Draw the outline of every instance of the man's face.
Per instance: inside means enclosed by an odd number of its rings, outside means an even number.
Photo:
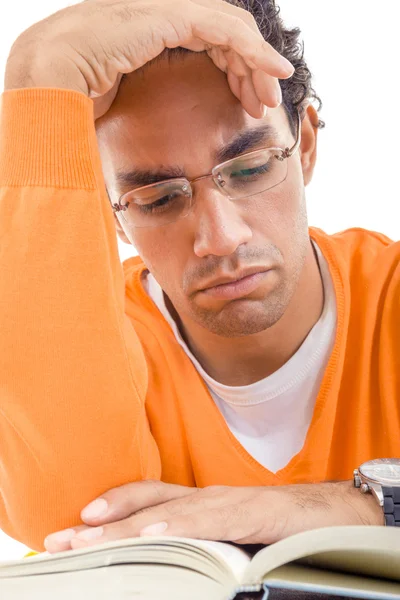
[[[253,334],[269,328],[281,318],[293,295],[303,266],[309,243],[303,176],[298,152],[288,162],[287,179],[274,188],[246,200],[232,201],[218,190],[210,177],[193,184],[194,204],[187,216],[167,225],[149,228],[134,228],[125,232],[148,268],[169,298],[184,324],[193,321],[217,335],[229,337]],[[263,120],[254,119],[247,114],[229,89],[225,76],[204,53],[152,64],[143,72],[131,73],[122,86],[109,112],[96,123],[98,139],[106,185],[113,203],[131,189],[116,183],[116,172],[155,171],[181,173],[189,180],[209,173],[218,162],[217,154],[240,134],[268,123],[277,131],[273,138],[245,149],[247,152],[267,146],[290,147],[295,143],[283,108],[271,109]],[[209,289],[221,277],[233,278],[254,267],[263,272],[244,296],[232,298],[232,294],[221,293],[222,288]]]

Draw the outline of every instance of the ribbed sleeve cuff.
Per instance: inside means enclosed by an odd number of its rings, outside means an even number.
[[[0,186],[40,186],[87,189],[96,189],[96,169],[99,158],[93,111],[93,101],[77,91],[54,88],[28,88],[4,91],[0,98]]]

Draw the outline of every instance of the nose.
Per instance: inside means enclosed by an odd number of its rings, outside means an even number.
[[[195,230],[194,253],[201,258],[211,255],[220,256],[227,256],[234,253],[239,246],[248,242],[252,237],[252,231],[244,219],[239,202],[232,201],[218,190],[211,190],[203,183],[201,192],[196,189],[197,195],[194,207]]]

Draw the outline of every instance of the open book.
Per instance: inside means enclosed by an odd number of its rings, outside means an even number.
[[[388,527],[372,527],[355,526],[325,528],[301,533],[264,548],[252,555],[251,547],[242,548],[232,544],[171,537],[152,537],[132,538],[52,555],[46,553],[16,561],[0,563],[0,600],[103,600],[124,600],[140,598],[151,600],[230,600],[235,598],[269,600],[274,598],[303,599],[326,598],[325,594],[355,598],[387,599],[400,598],[400,529]]]

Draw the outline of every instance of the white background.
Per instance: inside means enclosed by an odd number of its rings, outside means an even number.
[[[320,132],[318,163],[313,182],[308,189],[309,223],[331,233],[355,226],[382,232],[394,239],[400,239],[399,151],[400,133],[398,59],[398,34],[400,7],[399,0],[349,0],[345,2],[330,0],[278,0],[286,24],[300,26],[305,44],[305,55],[314,77],[315,88],[325,104],[320,117],[327,122],[326,129]],[[35,0],[34,2],[0,3],[0,91],[3,91],[3,74],[10,47],[18,35],[32,24],[67,6],[76,3],[59,0]],[[27,549],[0,532],[0,559],[21,558]],[[136,253],[131,246],[120,243],[121,260]]]

